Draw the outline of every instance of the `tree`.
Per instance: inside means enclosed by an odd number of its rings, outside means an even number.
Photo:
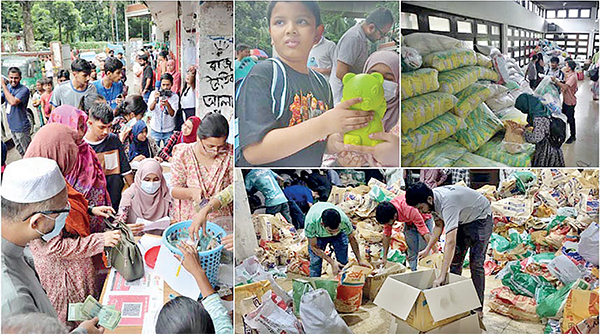
[[[32,3],[29,1],[20,1],[21,9],[22,7],[22,12],[24,32],[24,42],[26,51],[33,51],[34,40],[34,36],[32,18]]]
[[[10,1],[2,1],[0,4],[2,15],[2,32],[9,32],[16,33],[22,31],[22,11],[21,7],[18,2]]]
[[[252,48],[257,48],[262,50],[271,55],[270,37],[268,31],[268,23],[266,17],[267,6],[268,2],[264,1],[235,1],[235,8],[236,15],[235,26],[235,31],[236,45],[241,43],[249,45]]]
[[[71,1],[58,0],[60,1],[49,2],[53,8],[52,13],[55,18],[56,22],[58,26],[58,36],[60,41],[63,42],[63,29],[65,32],[69,32],[66,37],[72,40],[72,36],[71,32],[77,29],[81,21],[81,17],[80,17],[79,12],[75,7],[74,3]]]

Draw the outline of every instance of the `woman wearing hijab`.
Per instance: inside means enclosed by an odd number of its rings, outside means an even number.
[[[108,213],[114,213],[111,206],[90,206],[85,197],[74,188],[67,179],[68,201],[71,208],[66,220],[65,226],[60,235],[45,241],[38,239],[28,244],[33,255],[37,273],[44,288],[61,321],[71,328],[76,327],[76,322],[67,322],[68,304],[83,302],[89,294],[98,299],[105,276],[101,272],[104,268],[102,264],[102,254],[105,247],[114,247],[120,240],[120,231],[94,232],[91,227],[90,214],[100,217],[108,217]],[[24,158],[37,157],[42,157],[55,160],[64,176],[70,175],[78,165],[78,154],[79,148],[77,142],[78,134],[66,125],[60,124],[48,124],[40,129],[30,144]]]
[[[384,132],[371,134],[372,139],[382,140],[383,142],[375,146],[361,146],[345,145],[345,150],[337,155],[338,163],[343,166],[388,166],[390,167],[399,166],[399,105],[400,100],[398,90],[400,77],[399,58],[398,53],[388,50],[376,51],[368,57],[364,67],[363,72],[371,74],[376,72],[381,74],[384,78],[383,86],[385,99],[387,104],[387,108],[382,121],[383,122]]]
[[[119,208],[117,218],[127,224],[135,234],[139,234],[143,232],[144,224],[136,224],[138,217],[150,221],[156,221],[168,215],[171,204],[173,200],[171,196],[159,162],[154,159],[145,159],[141,161],[136,174],[134,184],[123,192],[123,196]]]
[[[528,128],[524,130],[523,135],[525,141],[535,144],[535,151],[531,163],[533,167],[565,167],[563,152],[560,147],[554,146],[549,142],[551,118],[550,120],[551,112],[546,106],[544,106],[538,98],[530,94],[525,93],[518,96],[514,106],[527,115]]]
[[[176,69],[175,60],[171,59],[166,62],[166,73],[170,73],[173,77],[173,84],[171,88],[171,91],[179,95],[180,94],[181,80],[181,76],[180,72],[177,72]]]
[[[76,131],[76,135],[75,142],[78,147],[75,164],[65,175],[66,181],[79,191],[92,206],[111,206],[111,200],[107,188],[106,179],[103,170],[96,153],[93,149],[83,138],[87,130],[87,123],[88,117],[86,113],[72,106],[64,105],[53,110],[49,119],[49,123],[59,123],[67,126]],[[92,232],[102,231],[104,227],[103,221],[101,217],[92,217]]]
[[[142,120],[136,122],[131,131],[131,137],[129,149],[129,161],[141,161],[147,158],[155,158],[161,162],[163,161],[158,155],[159,149],[156,143],[152,137],[148,136],[148,131],[146,123]]]
[[[177,221],[192,219],[199,208],[200,203],[213,197],[233,182],[233,147],[226,142],[229,132],[229,125],[226,118],[221,114],[210,112],[203,118],[197,132],[197,142],[188,144],[182,143],[176,150],[171,161],[171,171],[172,175],[171,182],[173,199],[175,199],[171,217]],[[232,205],[227,205],[208,215],[209,220],[219,217],[232,215]]]
[[[175,131],[159,154],[159,157],[166,161],[170,162],[172,158],[175,145],[182,143],[192,143],[196,142],[197,137],[196,133],[201,122],[200,117],[192,116],[185,121],[182,126],[182,131]]]

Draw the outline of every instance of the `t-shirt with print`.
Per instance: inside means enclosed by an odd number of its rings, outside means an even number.
[[[97,93],[96,87],[92,84],[88,84],[87,88],[84,90],[76,90],[73,86],[70,80],[60,84],[53,90],[52,95],[50,102],[54,107],[58,107],[62,105],[69,105],[78,108],[83,97],[93,94]]]
[[[334,97],[334,102],[337,103],[342,100],[343,83],[335,74],[337,70],[337,60],[349,65],[349,72],[354,73],[362,73],[364,66],[369,55],[369,40],[361,26],[361,22],[357,24],[348,30],[340,39],[336,47],[336,59],[333,63],[332,74],[330,77],[330,83]]]
[[[348,235],[353,232],[353,226],[346,214],[342,210],[342,209],[331,203],[325,202],[318,202],[312,206],[307,213],[305,219],[305,236],[308,238],[321,238],[334,236],[326,230],[321,218],[323,211],[330,209],[334,209],[339,212],[341,219],[339,227],[339,232],[342,232]]]
[[[20,84],[15,87],[9,84],[7,86],[8,90],[13,96],[21,101],[18,105],[14,106],[10,105],[5,98],[4,92],[2,92],[2,104],[6,103],[6,114],[9,127],[12,132],[29,132],[31,125],[27,115],[27,108],[29,100],[30,90],[24,85]]]
[[[117,135],[110,133],[104,140],[97,142],[90,142],[89,140],[85,139],[96,152],[106,177],[107,187],[112,203],[113,208],[118,211],[121,195],[124,185],[123,176],[127,174],[131,173],[131,168],[122,144]]]
[[[492,214],[489,200],[478,192],[470,188],[452,185],[439,187],[433,189],[435,214],[444,221],[445,232],[447,233],[455,229],[460,225],[467,224],[479,219],[483,219]]]
[[[300,73],[283,63],[287,80],[280,79],[276,87],[286,86],[285,90],[281,89],[272,94],[272,87],[273,77],[281,73],[281,70],[274,74],[274,61],[270,60],[259,63],[253,67],[239,89],[236,105],[236,115],[239,120],[240,135],[238,156],[236,158],[238,166],[251,166],[243,157],[242,151],[245,147],[261,141],[267,133],[274,129],[290,127],[312,118],[316,117],[333,107],[331,90],[323,76],[311,70],[306,74]],[[324,138],[292,155],[263,166],[296,167],[320,167],[326,147],[326,138]],[[286,91],[283,102],[279,95]],[[277,107],[283,103],[283,110]]]
[[[254,169],[249,172],[245,178],[246,191],[250,191],[254,188],[262,193],[265,197],[265,207],[271,207],[289,202],[277,182],[276,176],[278,176],[272,171],[268,169]]]
[[[118,106],[116,100],[117,96],[123,93],[123,84],[121,81],[113,82],[110,88],[105,88],[101,80],[97,80],[91,83],[96,87],[97,93],[103,96],[113,110]]]

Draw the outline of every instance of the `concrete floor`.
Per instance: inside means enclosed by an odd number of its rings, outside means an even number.
[[[370,302],[362,305],[356,313],[340,314],[342,318],[349,326],[355,334],[387,334],[392,320],[391,314]],[[490,334],[539,334],[543,333],[545,326],[541,323],[514,320],[502,315],[491,312],[489,307],[484,301],[484,313],[483,322],[487,330],[483,333]],[[492,277],[486,277],[485,301],[491,300],[490,291],[502,285],[501,281]],[[292,278],[302,278],[299,275],[291,274],[285,279],[276,280],[285,291],[292,291]],[[243,333],[243,324],[236,318],[235,327],[235,333]],[[470,271],[467,269],[463,271],[463,276],[470,277]]]
[[[578,82],[577,102],[575,115],[576,123],[577,140],[572,144],[564,144],[562,148],[564,155],[566,167],[599,167],[599,102],[593,100],[592,96],[591,87],[592,81],[586,77],[585,80]]]

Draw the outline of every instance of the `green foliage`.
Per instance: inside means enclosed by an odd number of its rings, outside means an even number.
[[[98,42],[105,46],[106,42],[96,41],[114,41],[113,36],[118,34],[118,41],[125,41],[125,23],[124,10],[132,1],[120,1],[114,2],[114,13],[110,12],[111,1],[83,1],[60,0],[56,1],[33,1],[31,10],[35,43],[37,51],[42,46],[47,49],[51,41],[61,41],[84,49],[97,49],[97,44],[85,44],[85,42]],[[1,4],[2,16],[2,35],[9,31],[13,33],[23,33],[23,23],[22,8],[18,1],[3,0]],[[129,32],[130,38],[140,38],[149,39],[151,26],[150,16],[133,18],[129,22],[130,27]],[[114,22],[116,16],[117,24]]]

